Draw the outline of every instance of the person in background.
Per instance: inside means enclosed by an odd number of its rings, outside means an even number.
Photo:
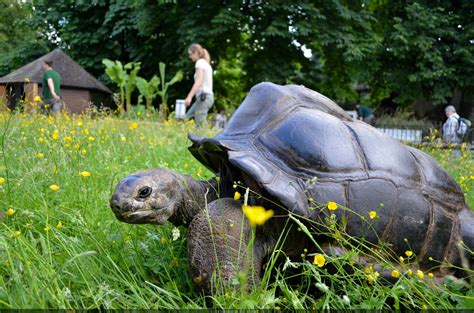
[[[356,107],[357,112],[359,119],[361,119],[368,124],[372,125],[373,127],[375,124],[375,116],[372,110],[372,109],[365,105],[361,104],[357,104]]]
[[[53,61],[45,61],[43,64],[44,71],[42,85],[43,83],[43,105],[42,110],[45,112],[49,112],[53,114],[60,112],[62,104],[60,90],[61,78],[58,72],[53,69]]]
[[[454,106],[450,105],[445,108],[445,113],[447,117],[446,121],[443,125],[443,141],[446,143],[453,144],[458,143],[459,145],[462,141],[459,135],[457,135],[457,131],[459,124],[459,120],[460,116],[456,113]]]
[[[200,126],[205,125],[207,121],[207,115],[214,102],[213,87],[213,70],[210,64],[211,60],[208,51],[199,44],[193,42],[188,49],[188,56],[195,64],[194,83],[185,100],[186,107],[190,107],[193,96],[196,96],[195,101],[186,113],[186,118],[194,117],[196,124]]]

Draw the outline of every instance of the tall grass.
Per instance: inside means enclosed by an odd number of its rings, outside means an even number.
[[[0,271],[0,308],[86,308],[195,309],[207,307],[220,308],[279,309],[339,309],[360,308],[364,309],[401,308],[473,308],[474,292],[460,281],[436,285],[427,278],[422,280],[413,275],[404,275],[396,284],[384,286],[377,281],[368,283],[366,270],[352,267],[351,271],[346,270],[354,256],[362,252],[355,250],[346,255],[327,260],[338,270],[332,272],[316,266],[304,255],[298,260],[288,260],[279,265],[274,257],[269,260],[262,284],[256,289],[248,292],[232,290],[206,298],[197,292],[187,270],[185,228],[180,228],[179,238],[172,234],[173,226],[127,225],[117,221],[108,206],[109,198],[118,180],[136,170],[164,167],[199,178],[208,178],[212,175],[187,152],[188,141],[186,137],[188,131],[210,137],[215,131],[208,129],[196,129],[194,125],[172,121],[163,124],[145,120],[125,120],[105,116],[94,119],[82,116],[67,116],[48,117],[40,115],[6,114],[0,116],[0,178],[0,253],[3,262]],[[474,207],[473,187],[474,171],[472,156],[465,150],[462,158],[453,161],[446,156],[447,152],[435,150],[429,152],[439,159],[459,182],[466,193],[470,206]]]

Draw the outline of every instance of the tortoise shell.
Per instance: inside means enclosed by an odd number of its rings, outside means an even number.
[[[244,172],[289,210],[297,214],[315,219],[319,213],[311,208],[310,197],[321,204],[331,200],[356,212],[346,216],[349,234],[364,237],[371,241],[388,240],[395,245],[395,250],[412,250],[423,255],[441,258],[454,253],[451,242],[459,237],[458,212],[467,206],[459,185],[428,155],[414,148],[405,145],[361,121],[355,121],[335,103],[323,95],[302,86],[291,85],[281,86],[270,83],[260,83],[252,88],[248,95],[229,121],[224,130],[213,138],[203,138],[193,135],[188,136],[193,143],[189,149],[194,156],[210,170],[218,172],[222,162],[228,163]],[[367,232],[356,215],[365,216],[371,211],[376,211],[379,218],[372,232]],[[308,184],[314,177],[318,178],[315,184]],[[335,214],[340,218],[342,213],[339,209]],[[439,245],[430,242],[444,243]]]

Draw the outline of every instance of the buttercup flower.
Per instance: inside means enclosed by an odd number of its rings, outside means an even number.
[[[63,227],[63,225],[61,221],[58,221],[58,222],[56,226],[57,229],[59,229]]]
[[[13,208],[9,208],[5,213],[7,216],[11,216],[15,214],[15,210]]]
[[[58,140],[59,136],[59,134],[58,130],[55,129],[53,132],[52,137],[54,140]]]
[[[234,200],[239,200],[241,198],[241,194],[240,193],[236,191],[234,195]]]
[[[0,185],[4,184],[5,183],[5,179],[2,177],[0,177]]]
[[[134,122],[132,124],[131,122],[130,129],[136,129],[138,127],[138,123]]]
[[[428,276],[429,278],[433,278],[434,276],[435,275],[431,272],[427,274],[429,275]]]
[[[324,255],[320,254],[316,254],[314,257],[314,259],[313,264],[317,265],[319,267],[323,267],[325,263],[325,259]]]
[[[405,255],[408,257],[411,257],[413,254],[413,252],[409,250],[407,251],[405,251]]]
[[[328,209],[332,211],[336,210],[337,208],[337,204],[334,202],[328,202],[327,205]]]
[[[400,274],[397,270],[393,270],[391,273],[391,276],[395,278],[397,278],[401,275]]]
[[[41,102],[42,101],[41,97],[37,95],[37,96],[34,97],[34,102]]]
[[[370,219],[374,219],[377,215],[376,211],[370,211],[369,214]]]
[[[52,191],[56,191],[60,189],[61,188],[57,185],[54,184],[50,186],[50,188]]]
[[[41,159],[42,158],[44,157],[44,154],[42,153],[37,153],[37,158]]]
[[[424,279],[424,274],[421,270],[417,270],[417,274],[416,274],[420,279]]]
[[[91,175],[91,173],[87,171],[83,171],[82,173],[81,171],[79,175],[83,177],[90,177]]]
[[[242,208],[245,215],[248,219],[251,226],[262,225],[269,219],[274,215],[274,214],[273,210],[266,210],[261,206],[247,206],[243,205]]]

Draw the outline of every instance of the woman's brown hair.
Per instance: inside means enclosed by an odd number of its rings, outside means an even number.
[[[193,52],[197,52],[197,53],[199,57],[205,59],[210,65],[211,61],[211,58],[209,52],[199,44],[198,43],[194,43],[189,46],[188,51]]]

